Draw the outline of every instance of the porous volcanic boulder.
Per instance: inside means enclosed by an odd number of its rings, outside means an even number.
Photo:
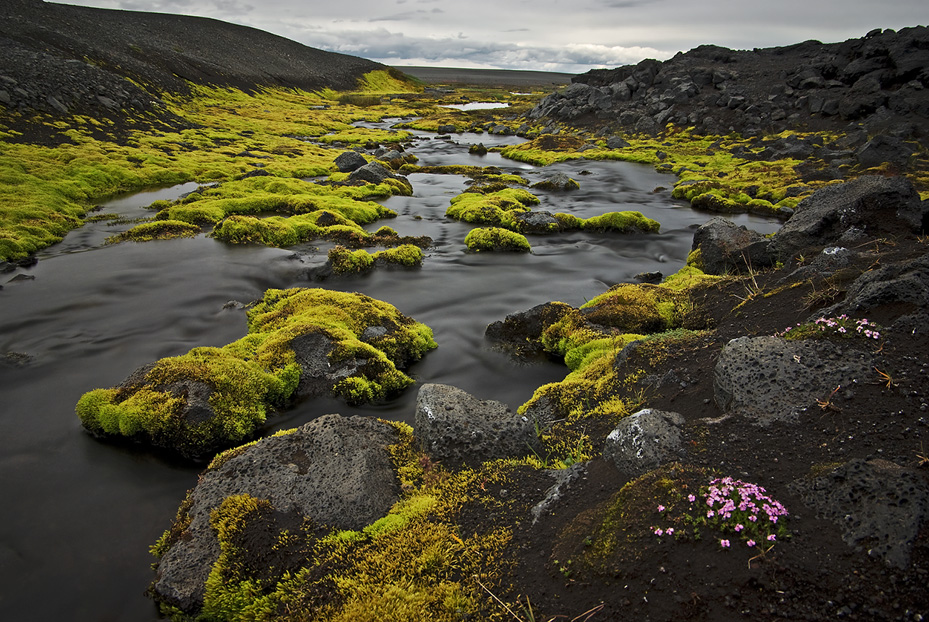
[[[885,308],[894,318],[929,308],[929,256],[924,255],[915,259],[881,267],[863,273],[851,283],[843,300],[830,307],[819,312],[818,316],[832,317],[842,314],[858,316],[869,314],[875,310]]]
[[[364,166],[369,162],[360,154],[354,151],[346,151],[339,155],[334,162],[340,172],[352,172]]]
[[[834,404],[853,397],[855,384],[866,381],[873,373],[873,356],[850,347],[816,339],[790,341],[773,337],[741,337],[730,341],[721,352],[714,370],[714,391],[716,404],[726,413],[746,417],[760,425],[766,426],[779,421],[796,421],[806,417],[819,416],[818,400],[832,400]]]
[[[766,267],[774,263],[769,247],[769,241],[760,234],[743,226],[738,226],[730,220],[717,216],[701,226],[696,230],[691,250],[700,250],[702,269],[708,274],[718,275],[733,271],[739,272]]]
[[[851,546],[898,568],[905,568],[909,563],[911,550],[923,523],[929,516],[929,489],[924,478],[918,472],[885,460],[864,460],[858,459],[846,463],[824,474],[795,482],[792,487],[819,516],[835,522],[841,529],[844,541]]]
[[[617,469],[631,478],[638,477],[668,462],[680,459],[682,455],[682,427],[685,419],[679,413],[659,410],[649,408],[641,410],[624,418],[608,436],[603,447],[603,457],[614,464]]]
[[[540,449],[534,422],[528,418],[517,414],[501,402],[479,399],[453,386],[437,384],[426,384],[421,387],[417,399],[415,421],[415,439],[420,446],[431,458],[449,466],[476,466],[488,460],[512,457],[522,457]]]
[[[868,236],[878,236],[925,231],[929,214],[929,205],[921,201],[919,195],[910,181],[902,177],[864,176],[851,181],[824,187],[802,201],[797,207],[795,212],[771,240],[772,249],[781,259],[786,260],[811,247],[821,248],[835,244],[850,228],[862,229]]]
[[[202,607],[206,580],[220,553],[219,541],[210,524],[210,514],[232,495],[246,495],[269,502],[277,512],[295,514],[327,528],[358,530],[385,515],[399,498],[400,487],[387,447],[399,441],[395,428],[371,418],[325,415],[287,434],[265,438],[254,445],[232,451],[232,457],[203,473],[178,516],[178,523],[190,522],[175,537],[157,565],[157,575],[151,589],[155,600],[193,614]]]

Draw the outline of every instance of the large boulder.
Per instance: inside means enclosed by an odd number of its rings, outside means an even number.
[[[843,300],[818,313],[823,316],[837,316],[841,314],[863,316],[883,307],[894,318],[929,308],[929,256],[924,255],[912,260],[884,266],[863,273],[851,283]]]
[[[714,370],[714,390],[716,404],[726,413],[746,417],[763,426],[782,421],[796,421],[805,416],[819,416],[817,401],[835,403],[851,397],[849,388],[873,376],[873,358],[870,354],[822,340],[803,340],[789,341],[779,337],[740,337],[729,342],[721,352]]]
[[[352,172],[366,165],[367,161],[362,155],[354,151],[346,151],[339,155],[334,162],[340,172]]]
[[[617,469],[631,478],[638,477],[668,462],[680,459],[682,455],[682,427],[684,423],[683,416],[675,412],[662,411],[648,408],[637,412],[622,419],[615,429],[609,434],[604,444],[603,457],[614,464]]]
[[[862,229],[868,236],[879,236],[921,232],[928,226],[929,205],[921,201],[919,195],[910,181],[902,177],[864,176],[848,182],[824,187],[802,201],[791,217],[771,240],[772,248],[781,259],[787,260],[811,247],[818,248],[833,245],[851,228]]]
[[[203,473],[178,516],[178,523],[190,522],[177,535],[157,564],[157,575],[151,590],[157,601],[193,614],[202,606],[207,578],[220,553],[220,543],[210,523],[211,513],[233,495],[245,495],[269,502],[276,511],[296,515],[299,520],[307,519],[322,527],[356,531],[385,515],[399,498],[400,487],[387,447],[399,441],[393,426],[370,418],[326,415],[304,425],[291,433],[266,438],[252,446],[233,451],[232,457]]]
[[[738,226],[730,220],[720,217],[716,217],[699,227],[694,234],[692,250],[700,250],[703,271],[709,274],[719,275],[734,271],[739,272],[766,267],[773,264],[773,259],[769,250],[769,241],[760,234],[743,226]]]
[[[433,459],[451,467],[468,466],[477,466],[488,460],[529,455],[533,451],[539,451],[539,440],[533,420],[515,413],[502,402],[479,399],[453,386],[437,384],[426,384],[421,387],[417,398],[415,421],[415,438],[421,448]]]
[[[795,482],[792,487],[820,517],[833,521],[840,527],[845,543],[898,568],[904,568],[909,564],[911,551],[923,523],[929,516],[929,489],[924,478],[918,472],[884,460],[862,460],[858,459],[841,465],[824,474]]]
[[[410,183],[404,176],[393,173],[381,163],[374,161],[364,165],[350,173],[349,177],[349,181],[377,184],[381,184],[387,179],[392,179],[400,181],[412,191],[412,187]]]

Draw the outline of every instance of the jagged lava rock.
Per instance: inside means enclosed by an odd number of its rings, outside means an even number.
[[[488,460],[511,457],[522,457],[540,448],[534,422],[527,417],[516,414],[503,403],[489,400],[481,400],[456,387],[438,384],[425,384],[420,389],[417,399],[414,429],[416,441],[430,457],[449,466],[476,466]]]
[[[156,579],[151,589],[156,599],[190,613],[202,607],[206,580],[220,553],[219,543],[210,523],[210,513],[228,497],[241,494],[267,500],[280,512],[296,512],[320,525],[338,529],[359,529],[384,516],[399,498],[400,487],[387,447],[397,442],[397,433],[391,426],[370,418],[325,415],[302,426],[293,433],[265,438],[214,468],[206,470],[190,494],[186,515],[190,520],[189,525],[158,562]]]

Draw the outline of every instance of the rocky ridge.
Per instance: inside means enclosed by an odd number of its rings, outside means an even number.
[[[774,134],[787,130],[848,132],[844,145],[827,146],[799,139],[771,145],[767,152],[756,154],[759,160],[788,157],[804,159],[814,154],[823,159],[835,159],[829,152],[862,148],[870,135],[884,134],[882,155],[864,153],[862,163],[866,167],[889,159],[902,166],[915,149],[900,149],[900,141],[917,141],[925,147],[929,139],[929,28],[921,26],[899,30],[875,30],[860,38],[832,44],[811,41],[783,47],[748,50],[734,50],[706,44],[662,62],[652,59],[610,70],[594,70],[575,77],[571,86],[544,98],[530,114],[531,119],[610,127],[615,131],[656,135],[670,123],[680,127],[693,127],[702,134],[725,135],[733,131],[747,137]]]

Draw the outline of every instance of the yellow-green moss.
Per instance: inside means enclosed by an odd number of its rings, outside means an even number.
[[[387,249],[374,253],[374,259],[383,261],[387,263],[399,265],[410,268],[421,266],[424,258],[424,253],[422,249],[417,246],[410,244],[406,244]]]
[[[199,226],[176,220],[164,220],[140,224],[121,234],[107,238],[107,243],[116,243],[124,241],[132,241],[141,242],[159,239],[168,239],[182,237],[193,237],[200,233]]]
[[[531,245],[523,235],[506,229],[495,227],[488,228],[479,228],[471,230],[465,238],[465,243],[469,250],[477,252],[484,251],[508,251],[531,252]]]
[[[352,251],[342,246],[336,246],[328,251],[328,260],[334,273],[343,275],[348,274],[365,272],[373,268],[374,262],[374,257],[369,253],[362,249],[356,251]]]

